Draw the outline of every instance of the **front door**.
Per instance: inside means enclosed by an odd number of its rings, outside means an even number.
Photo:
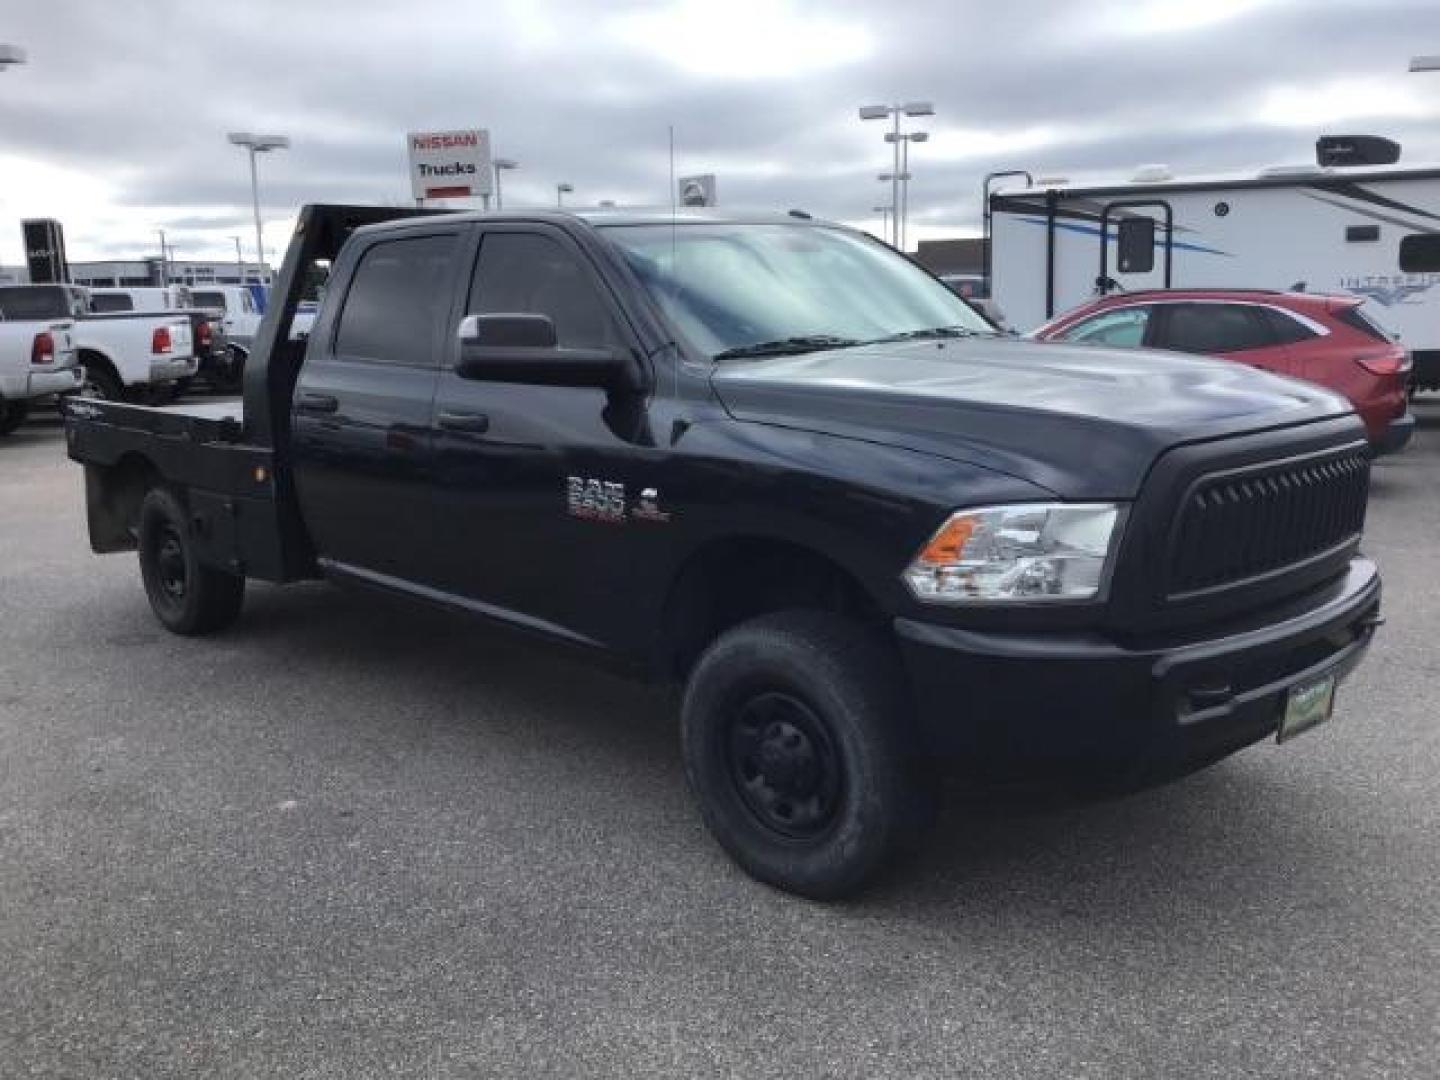
[[[350,568],[410,581],[425,582],[429,574],[429,515],[432,511],[430,422],[439,366],[453,303],[459,233],[451,229],[380,240],[363,249],[337,303],[338,317],[328,319],[309,347],[297,385],[293,409],[292,445],[296,484],[305,520],[320,555]]]
[[[452,537],[438,565],[444,588],[498,615],[550,632],[601,641],[630,600],[624,586],[628,567],[639,565],[664,541],[661,506],[637,519],[634,515],[662,455],[650,443],[646,401],[596,388],[465,380],[448,365],[440,374],[434,413],[437,522]],[[560,347],[633,349],[633,339],[618,307],[585,253],[560,230],[542,225],[492,225],[484,231],[461,314],[542,313],[554,322]],[[458,344],[452,341],[451,360],[458,356]]]

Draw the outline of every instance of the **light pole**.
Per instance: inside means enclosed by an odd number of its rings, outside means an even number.
[[[165,230],[161,228],[157,230],[160,242],[160,268],[161,286],[164,287],[168,286],[169,282],[167,260],[167,250]]]
[[[504,158],[495,158],[492,162],[494,173],[494,184],[495,206],[496,211],[503,209],[501,176],[504,171],[517,169],[519,166],[517,161]]]
[[[929,134],[923,131],[903,133],[887,132],[885,138],[888,143],[898,143],[900,147],[900,199],[898,205],[898,248],[903,251],[907,242],[908,226],[908,185],[911,175],[908,168],[908,146],[913,142],[928,142]]]
[[[242,286],[245,284],[245,275],[244,270],[240,236],[236,235],[232,235],[231,239],[234,241],[237,261],[237,283]]]
[[[891,187],[892,196],[898,196],[901,185],[909,180],[909,174],[902,172],[887,173],[878,174],[877,179],[883,183],[888,183]],[[890,236],[888,242],[899,250],[897,231],[899,213],[897,204],[892,202],[890,208]]]
[[[27,63],[27,54],[23,48],[10,44],[0,43],[0,73],[11,67]]]
[[[574,188],[572,184],[568,182],[563,182],[556,185],[557,201],[557,208],[563,207],[563,198],[565,194],[574,192]]]
[[[902,145],[901,116],[927,116],[935,114],[933,104],[929,102],[910,102],[901,104],[864,106],[859,109],[859,116],[862,121],[889,118],[893,119],[892,131],[887,134],[886,141],[892,143],[893,166],[891,174],[892,180],[891,204],[896,210],[892,218],[892,242],[897,248],[901,247],[904,210],[900,191],[901,177],[904,172],[901,155]]]
[[[230,132],[227,137],[231,144],[244,147],[248,150],[251,180],[255,230],[257,247],[257,259],[263,273],[264,262],[263,237],[258,186],[258,174],[256,162],[256,154],[289,148],[290,142],[287,137],[257,135],[247,132]]]
[[[889,219],[892,209],[889,205],[879,205],[872,208],[873,212],[880,214],[882,225],[882,234],[888,233],[889,227]]]

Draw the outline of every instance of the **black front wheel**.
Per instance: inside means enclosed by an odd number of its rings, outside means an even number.
[[[0,436],[6,436],[11,434],[21,426],[29,414],[29,401],[10,401],[0,400]]]
[[[171,490],[155,487],[146,494],[140,512],[138,544],[140,565],[147,596],[157,618],[168,629],[180,635],[200,635],[220,630],[233,623],[241,611],[246,579],[199,563],[189,519],[182,502]]]
[[[682,720],[685,769],[707,825],[726,851],[752,876],[791,892],[818,899],[834,899],[856,892],[924,829],[934,809],[934,791],[916,760],[917,749],[900,669],[890,650],[867,628],[840,616],[818,611],[791,611],[757,618],[723,634],[700,659],[687,685]]]

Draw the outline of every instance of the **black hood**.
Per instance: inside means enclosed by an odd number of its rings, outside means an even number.
[[[999,338],[977,338],[880,344],[771,359],[722,362],[713,371],[714,390],[733,417],[850,437],[945,456],[1023,478],[1067,498],[1132,498],[1158,454],[1179,444],[1312,422],[1350,412],[1347,401],[1320,387],[1268,374],[1238,363],[1149,350],[1111,349]]]

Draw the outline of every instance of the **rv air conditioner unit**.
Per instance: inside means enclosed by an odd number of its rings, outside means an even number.
[[[1157,183],[1169,181],[1175,179],[1175,175],[1167,164],[1146,164],[1140,166],[1132,177],[1132,183]]]
[[[1375,136],[1323,136],[1316,141],[1316,161],[1323,166],[1366,166],[1395,164],[1400,159],[1401,145],[1391,139]]]

